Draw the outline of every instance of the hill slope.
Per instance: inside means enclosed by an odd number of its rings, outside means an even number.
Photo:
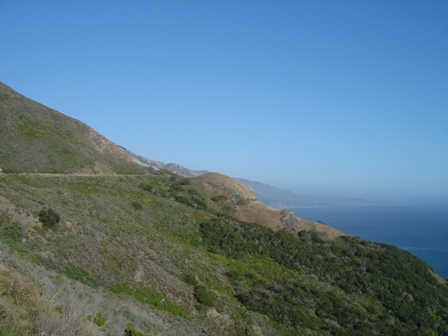
[[[0,166],[4,171],[17,172],[79,173],[86,174],[142,173],[143,169],[136,164],[132,158],[125,150],[114,144],[85,124],[31,100],[19,94],[4,84],[0,82]]]

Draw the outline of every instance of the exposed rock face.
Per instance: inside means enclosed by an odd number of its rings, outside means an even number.
[[[305,220],[298,217],[290,210],[278,210],[270,207],[258,201],[255,195],[249,187],[238,182],[230,177],[217,173],[206,173],[196,178],[205,184],[206,192],[210,198],[216,199],[222,198],[223,202],[219,204],[211,204],[218,211],[223,211],[224,208],[230,209],[232,216],[241,221],[259,224],[274,230],[280,230],[284,229],[292,233],[296,233],[302,231],[311,231],[319,233],[328,239],[334,239],[345,234],[340,231],[321,223]]]

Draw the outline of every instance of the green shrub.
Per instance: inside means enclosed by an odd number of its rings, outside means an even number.
[[[143,208],[139,202],[134,201],[133,203],[132,201],[132,207],[137,210],[142,210]]]
[[[93,323],[94,323],[99,326],[103,326],[107,324],[107,318],[104,317],[101,312],[99,312],[94,316],[92,318]]]
[[[47,208],[49,209],[41,209],[41,210],[38,215],[39,219],[39,220],[42,224],[44,228],[51,228],[55,226],[60,220],[60,215],[55,212],[52,208]]]
[[[13,331],[9,328],[4,327],[0,326],[0,336],[9,336],[13,334]]]
[[[223,195],[217,195],[219,196],[215,196],[211,198],[211,200],[218,203],[227,200],[227,197]]]
[[[26,244],[22,243],[22,239],[24,238],[24,233],[21,226],[19,222],[10,222],[9,220],[5,220],[6,224],[0,227],[0,240],[1,240],[13,249],[20,253],[25,254],[30,251],[30,247]]]
[[[199,284],[195,276],[191,274],[185,274],[183,277],[184,282],[195,287],[195,288],[200,285]]]
[[[150,288],[144,287],[136,288],[132,288],[125,284],[118,284],[111,288],[111,292],[118,294],[127,294],[133,296],[137,300],[145,304],[149,304],[159,309],[164,310],[169,312],[175,316],[180,316],[186,318],[188,318],[187,314],[178,306],[170,301],[169,299]]]
[[[138,331],[134,328],[130,326],[128,326],[124,331],[124,336],[146,336],[145,334],[139,331]]]
[[[98,287],[101,283],[101,282],[97,277],[87,270],[80,266],[75,264],[69,263],[67,263],[64,268],[63,271],[67,276],[75,280],[77,280],[89,286],[94,287]]]
[[[1,239],[7,243],[9,245],[16,243],[20,243],[21,242],[24,235],[21,227],[19,223],[9,223],[0,228],[1,235]]]
[[[216,298],[216,295],[215,295],[204,287],[205,286],[197,286],[195,289],[194,295],[196,300],[200,303],[212,307]]]

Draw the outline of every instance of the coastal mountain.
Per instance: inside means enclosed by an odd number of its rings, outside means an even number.
[[[274,187],[267,184],[242,178],[236,178],[236,180],[245,185],[249,186],[257,196],[258,199],[265,204],[278,209],[282,209],[306,207],[340,207],[367,206],[390,205],[390,203],[382,202],[378,202],[361,199],[335,197],[299,195],[290,191]]]
[[[0,82],[0,144],[0,168],[7,172],[26,173],[36,172],[43,173],[98,174],[130,174],[143,173],[144,169],[138,165],[128,153],[85,124],[27,98]]]
[[[171,171],[164,165],[152,169],[84,124],[30,100],[2,85],[0,96],[1,173],[0,178],[0,335],[80,335],[84,336],[203,335],[255,336],[306,335],[448,335],[448,288],[445,280],[439,277],[424,261],[394,246],[367,241],[347,235],[326,225],[298,218],[291,211],[275,209],[261,202],[252,188],[220,173],[204,173],[191,178]]]

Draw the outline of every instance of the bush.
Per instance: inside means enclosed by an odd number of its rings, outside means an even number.
[[[199,284],[195,276],[191,274],[185,274],[183,277],[184,282],[191,285],[196,288],[197,286],[198,288]]]
[[[169,312],[175,316],[180,316],[184,318],[188,318],[187,314],[178,306],[170,301],[169,299],[150,288],[144,287],[136,288],[132,288],[125,284],[118,284],[111,288],[111,292],[118,294],[127,294],[133,296],[137,300],[145,304],[149,304],[159,309],[164,310]]]
[[[139,202],[134,201],[133,203],[132,201],[132,207],[137,210],[142,210],[143,208]]]
[[[55,226],[60,220],[60,215],[55,212],[52,208],[47,208],[49,209],[41,209],[41,210],[38,215],[39,219],[39,220],[42,224],[44,228],[51,228]]]
[[[26,236],[25,235],[21,226],[19,222],[11,222],[7,221],[7,223],[0,227],[0,240],[1,240],[12,248],[20,253],[26,254],[30,251],[30,247],[26,244],[22,243],[22,239]]]
[[[211,200],[218,203],[227,200],[227,197],[223,195],[217,195],[219,196],[215,196],[211,198]]]
[[[141,332],[137,331],[136,329],[130,326],[128,326],[124,331],[124,336],[147,336]]]
[[[78,265],[72,263],[68,263],[64,266],[63,271],[63,273],[69,277],[73,279],[81,282],[89,286],[94,287],[98,287],[101,283],[101,281],[93,274],[89,271]]]
[[[103,326],[107,324],[107,318],[104,317],[101,312],[99,312],[94,316],[92,318],[93,323],[94,323],[99,326]]]
[[[213,293],[209,291],[203,286],[196,286],[194,295],[196,300],[200,303],[209,306],[213,306],[216,297]]]

